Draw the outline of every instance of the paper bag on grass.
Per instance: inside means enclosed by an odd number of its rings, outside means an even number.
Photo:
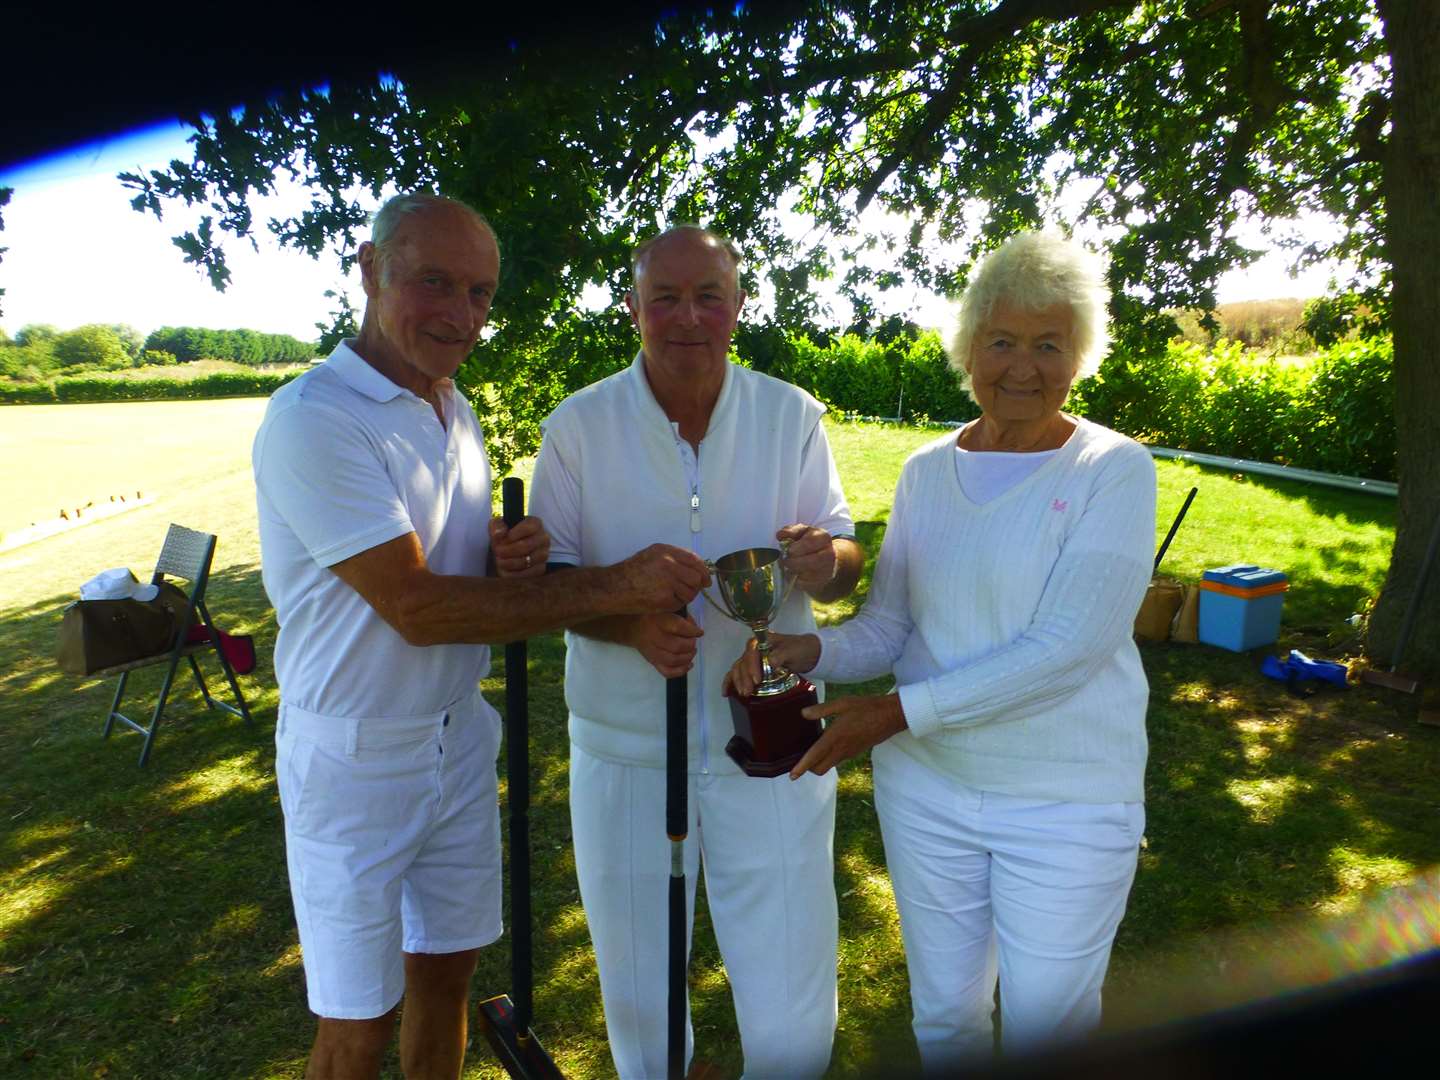
[[[1139,641],[1162,642],[1170,639],[1172,622],[1181,606],[1183,598],[1183,586],[1175,580],[1157,575],[1150,582],[1134,623],[1134,635]]]

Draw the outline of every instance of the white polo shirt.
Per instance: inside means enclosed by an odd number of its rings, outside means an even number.
[[[264,587],[277,613],[276,673],[284,703],[310,712],[341,717],[406,717],[436,713],[472,693],[489,669],[489,648],[480,644],[410,645],[329,568],[342,560],[413,531],[417,534],[431,571],[442,574],[483,576],[487,557],[492,475],[479,423],[467,400],[449,385],[440,391],[447,424],[441,425],[431,405],[377,372],[344,343],[323,363],[277,391],[271,399],[253,446]]]

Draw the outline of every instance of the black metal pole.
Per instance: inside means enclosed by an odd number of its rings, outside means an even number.
[[[684,1072],[687,950],[684,844],[688,830],[687,784],[688,780],[687,732],[688,726],[688,676],[682,675],[666,679],[666,830],[671,844],[671,866],[669,884],[669,987],[667,1020],[668,1042],[668,1078],[680,1080]]]
[[[530,841],[529,832],[529,785],[527,648],[524,640],[508,644],[505,649],[508,798],[510,851],[511,979],[514,995],[500,994],[478,1003],[477,1023],[507,1075],[518,1080],[563,1080],[563,1076],[530,1028],[533,1009],[533,980]],[[514,477],[505,479],[502,488],[502,516],[507,525],[513,526],[524,517],[524,482]]]
[[[507,743],[507,766],[511,875],[512,970],[511,984],[514,1000],[515,1027],[523,1039],[531,1026],[533,1009],[532,938],[530,891],[530,876],[528,722],[528,659],[526,642],[522,640],[505,645],[505,658]],[[507,526],[515,526],[524,516],[524,483],[519,477],[507,477],[502,483],[502,515]]]
[[[1198,487],[1192,487],[1189,492],[1180,510],[1170,528],[1155,557],[1152,572],[1157,571],[1160,563],[1163,558],[1198,491]]]

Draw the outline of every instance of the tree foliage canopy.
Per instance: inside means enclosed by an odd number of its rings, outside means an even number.
[[[764,284],[778,324],[798,327],[815,317],[814,281],[837,275],[867,329],[876,293],[912,282],[954,292],[972,255],[1032,222],[1100,225],[1109,249],[1118,339],[1129,349],[1154,347],[1174,329],[1165,308],[1213,307],[1216,277],[1253,257],[1235,240],[1241,219],[1282,220],[1312,209],[1334,215],[1344,226],[1335,240],[1282,237],[1300,260],[1348,256],[1369,272],[1366,306],[1390,316],[1394,331],[1402,496],[1396,562],[1377,616],[1392,637],[1440,491],[1440,468],[1423,456],[1440,438],[1440,380],[1427,362],[1421,336],[1440,300],[1440,276],[1424,262],[1440,231],[1433,162],[1440,156],[1440,65],[1429,56],[1440,33],[1440,6],[1425,0],[826,0],[674,11],[641,33],[601,43],[558,37],[531,42],[494,61],[439,69],[432,56],[373,79],[277,96],[213,118],[195,117],[194,160],[125,179],[139,208],[159,213],[173,199],[202,208],[198,226],[175,241],[222,288],[228,278],[223,241],[256,231],[248,200],[286,173],[311,185],[314,202],[296,217],[267,223],[283,242],[313,253],[332,248],[352,255],[381,189],[430,187],[468,200],[491,216],[503,245],[504,282],[484,363],[464,373],[500,429],[534,405],[537,370],[588,283],[620,291],[630,248],[660,223],[698,219],[732,235],[752,257],[748,286]],[[906,215],[891,234],[858,228],[870,206]],[[951,259],[932,254],[935,240],[961,246]],[[1440,671],[1440,629],[1424,645]],[[810,225],[803,236],[786,217],[793,212]]]
[[[366,84],[287,94],[211,119],[196,116],[195,158],[145,176],[127,175],[137,206],[157,212],[172,198],[205,207],[198,226],[175,241],[221,288],[228,279],[223,238],[254,233],[249,196],[271,190],[277,172],[305,180],[315,191],[310,208],[269,225],[284,242],[313,253],[336,247],[352,253],[382,187],[428,187],[469,199],[491,216],[504,245],[506,284],[495,317],[503,346],[530,340],[571,309],[587,283],[621,289],[629,249],[660,221],[703,220],[736,237],[765,275],[778,322],[792,326],[814,315],[811,281],[837,274],[865,317],[875,291],[915,282],[947,292],[961,284],[962,266],[930,257],[933,240],[960,242],[967,258],[1018,228],[1041,220],[1098,221],[1109,227],[1119,319],[1130,334],[1169,331],[1162,308],[1212,304],[1216,276],[1251,257],[1233,237],[1243,216],[1285,218],[1310,209],[1332,212],[1348,225],[1338,242],[1298,253],[1375,260],[1381,231],[1380,156],[1390,93],[1380,26],[1367,0],[916,0],[887,4],[834,0],[823,4],[754,5],[710,12],[681,9],[646,34],[595,47],[559,37],[517,49],[508,62],[455,69],[401,70]],[[871,204],[906,215],[907,227],[879,237],[855,230],[859,213]],[[784,211],[795,211],[815,226],[799,240]]]
[[[62,367],[93,365],[109,368],[127,367],[132,359],[124,341],[113,327],[97,324],[87,324],[60,334],[54,339],[54,354]]]

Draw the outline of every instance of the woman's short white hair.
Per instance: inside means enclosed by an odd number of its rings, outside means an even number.
[[[1029,312],[1060,304],[1067,305],[1073,313],[1076,380],[1094,375],[1109,347],[1107,262],[1104,256],[1096,254],[1053,228],[1019,233],[976,262],[957,307],[953,332],[946,346],[951,364],[968,384],[974,338],[999,302],[1006,302]]]

